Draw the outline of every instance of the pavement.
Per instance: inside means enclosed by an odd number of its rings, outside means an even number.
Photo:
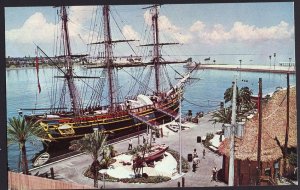
[[[214,125],[211,120],[211,112],[199,119],[199,124],[187,123],[182,124],[191,128],[181,132],[182,142],[182,156],[187,159],[187,154],[192,154],[195,148],[201,160],[195,172],[192,171],[192,162],[190,162],[190,170],[182,176],[174,177],[171,181],[155,184],[137,184],[117,182],[105,182],[105,188],[146,188],[151,186],[151,188],[160,187],[160,188],[167,187],[177,187],[177,183],[181,181],[181,177],[185,177],[185,187],[197,187],[220,186],[227,186],[227,183],[211,181],[212,169],[215,165],[220,170],[222,166],[222,157],[208,149],[206,151],[205,159],[202,158],[202,152],[204,148],[203,143],[197,143],[197,136],[204,136],[208,133],[213,133],[216,131],[221,129],[222,124],[218,123]],[[83,175],[84,172],[92,162],[91,156],[83,153],[79,155],[71,157],[36,168],[31,169],[32,176],[39,171],[40,174],[46,172],[50,173],[50,168],[54,168],[55,179],[87,185],[93,187],[93,179],[88,178]],[[179,134],[171,131],[167,132],[167,128],[163,127],[164,136],[161,138],[156,138],[154,143],[163,144],[161,143],[167,144],[170,148],[179,152]],[[127,151],[129,140],[124,140],[113,145],[115,149],[119,153]],[[138,146],[138,138],[136,137],[132,139],[133,147]],[[103,181],[99,181],[99,187],[103,185]],[[142,138],[140,135],[140,143],[142,143]]]

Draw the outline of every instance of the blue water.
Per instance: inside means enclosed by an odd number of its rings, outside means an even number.
[[[263,94],[272,92],[279,86],[286,87],[286,74],[255,73],[250,73],[243,72],[241,73],[234,71],[206,70],[198,70],[193,75],[193,77],[201,78],[198,80],[194,80],[186,86],[184,97],[186,101],[183,101],[182,106],[183,113],[187,113],[187,110],[191,110],[195,113],[200,111],[207,112],[214,110],[218,107],[223,98],[224,91],[231,86],[235,74],[237,79],[237,85],[240,87],[247,86],[252,89],[254,94],[257,94],[258,90],[258,79],[262,77],[263,87]],[[51,76],[55,74],[55,70],[48,68],[40,68],[40,81],[42,89],[41,93],[38,95],[37,88],[36,70],[32,68],[20,68],[18,69],[11,69],[6,71],[7,97],[7,118],[13,117],[18,115],[17,109],[22,108],[49,107],[50,103],[51,87],[52,81]],[[127,68],[125,72],[121,69],[118,73],[119,75],[122,94],[125,98],[132,80],[132,79],[126,72],[128,72],[138,78],[138,75],[134,75],[135,68]],[[8,147],[8,162],[10,169],[18,170],[19,154],[18,145],[12,145]],[[37,153],[42,150],[42,144],[38,142],[33,143],[35,144],[27,143],[27,153],[28,159],[32,159],[35,153]],[[74,71],[79,75],[85,75],[96,76],[100,71],[88,70],[77,67]],[[170,68],[168,67],[169,75],[174,84],[176,82],[175,77],[179,76]],[[181,73],[187,72],[181,65],[176,65],[171,67],[173,67]],[[296,75],[290,75],[290,81],[291,85],[296,85]],[[246,80],[249,82],[244,82],[241,80]],[[62,84],[61,80],[58,84]],[[106,94],[105,90],[102,94]],[[137,68],[140,70],[143,68]]]

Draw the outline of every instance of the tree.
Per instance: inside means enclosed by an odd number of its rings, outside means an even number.
[[[7,135],[8,145],[16,143],[20,144],[19,145],[20,150],[21,154],[22,172],[27,175],[29,174],[28,169],[28,162],[26,152],[26,145],[25,147],[26,142],[30,141],[34,141],[43,139],[46,137],[47,133],[42,127],[40,127],[38,122],[28,121],[27,121],[22,117],[12,117],[14,118],[9,118],[8,122],[7,131]]]
[[[104,132],[103,130],[88,134],[87,134],[81,139],[72,141],[71,144],[70,149],[77,150],[82,152],[86,152],[88,154],[92,157],[93,161],[90,167],[90,171],[93,173],[94,177],[94,187],[98,188],[98,172],[100,169],[100,163],[98,160],[99,155],[101,154],[103,150],[106,143],[107,136]]]
[[[247,87],[242,87],[239,92],[239,99],[241,106],[247,110],[247,111],[253,109],[255,104],[251,102],[251,95],[253,94],[252,90],[251,90]]]
[[[144,142],[143,146],[140,146],[134,154],[133,165],[133,170],[136,178],[138,178],[142,176],[141,173],[143,173],[143,169],[145,160],[145,155],[148,149],[149,150],[151,148],[151,144],[149,147],[146,142],[145,144]]]
[[[223,108],[225,109],[218,110],[218,111],[213,113],[212,118],[214,118],[210,121],[214,121],[213,124],[218,123],[216,122],[222,123],[226,123],[230,124],[231,122],[232,111],[231,108]]]
[[[245,108],[247,110],[253,109],[254,105],[251,101],[251,95],[253,94],[252,90],[251,90],[247,87],[242,87],[240,90],[237,86],[237,93],[236,95],[237,99],[236,103],[237,107],[237,111],[240,112],[241,112],[241,108]],[[232,101],[233,93],[233,87],[231,87],[227,89],[226,90],[224,93],[224,97],[225,103]]]

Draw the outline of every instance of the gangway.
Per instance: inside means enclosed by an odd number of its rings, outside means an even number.
[[[161,112],[176,120],[176,118],[177,120],[179,116],[177,112],[173,110],[169,109],[162,109],[158,107],[155,107],[154,109],[159,112]]]
[[[147,117],[140,116],[134,113],[130,112],[129,111],[129,115],[143,123],[144,123],[152,128],[155,128],[160,124],[155,121],[151,121],[147,119],[145,118]]]

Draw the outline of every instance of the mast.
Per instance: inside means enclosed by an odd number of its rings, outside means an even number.
[[[143,8],[144,9],[148,9],[149,7],[152,14],[152,22],[151,24],[153,36],[153,43],[151,44],[139,45],[142,46],[153,46],[153,58],[152,63],[148,64],[149,65],[154,65],[155,75],[155,90],[156,94],[159,94],[161,91],[161,82],[160,77],[162,77],[163,73],[161,70],[161,65],[163,65],[173,63],[186,63],[186,61],[182,62],[184,61],[177,62],[179,61],[166,62],[162,62],[160,61],[161,57],[161,47],[165,45],[171,45],[180,44],[178,43],[160,43],[159,40],[159,34],[158,15],[158,6],[161,6],[158,4],[156,4],[151,6]]]
[[[114,110],[115,107],[114,102],[116,98],[117,95],[115,94],[117,93],[115,85],[115,78],[113,70],[114,69],[113,62],[113,53],[112,48],[111,31],[110,26],[109,9],[109,5],[104,5],[103,7],[104,31],[104,35],[105,55],[105,64],[107,69],[108,75],[108,80],[109,92],[108,90],[109,96],[109,101],[110,109],[113,110]]]
[[[158,13],[157,6],[154,6],[154,13],[152,17],[152,22],[153,36],[154,44],[153,48],[154,56],[153,60],[154,64],[155,72],[156,92],[157,93],[161,92],[160,91],[160,64],[159,60],[160,56],[159,45],[159,37],[158,20]]]
[[[77,90],[75,84],[74,85],[73,70],[71,56],[71,52],[69,35],[68,26],[67,21],[68,23],[68,18],[66,8],[67,7],[63,6],[61,8],[62,17],[61,15],[62,23],[62,30],[64,50],[64,53],[67,65],[67,71],[64,76],[66,79],[69,90],[72,110],[75,115],[79,115],[80,114],[79,101],[79,95],[77,92]]]

